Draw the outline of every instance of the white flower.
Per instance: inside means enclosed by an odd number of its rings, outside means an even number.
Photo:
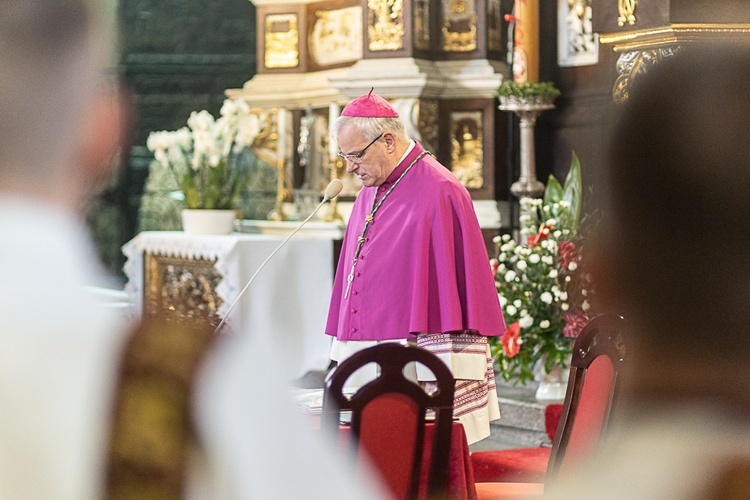
[[[568,283],[571,281],[571,277],[570,276],[566,276],[565,278],[565,282]]]
[[[507,267],[502,263],[500,263],[498,267],[497,271],[499,274],[503,274],[507,269]]]
[[[543,249],[547,249],[549,246],[549,241],[547,240],[542,240],[540,244],[540,245]]]
[[[553,237],[557,239],[559,239],[561,237],[562,233],[560,230],[557,230],[553,232]]]
[[[504,278],[506,282],[511,282],[516,279],[516,274],[513,270],[509,270],[505,275]]]
[[[554,260],[552,256],[548,255],[544,255],[546,256],[542,256],[541,259],[543,263],[548,265],[552,265],[554,264]]]
[[[569,305],[566,303],[562,303],[561,306],[560,306],[563,311],[567,311],[569,309]]]
[[[540,328],[545,329],[549,328],[550,324],[551,323],[547,320],[542,320],[539,324]]]
[[[576,270],[578,266],[576,262],[575,263],[574,261],[569,263],[568,268],[569,271],[574,271]]]
[[[517,300],[514,300],[513,304],[516,308],[520,308],[522,305],[522,301],[519,299],[515,299]]]
[[[570,208],[570,202],[566,200],[560,200],[559,202],[559,206],[566,209]]]
[[[527,264],[525,260],[519,260],[516,265],[516,268],[521,271],[525,271],[527,268]]]
[[[535,264],[539,263],[540,259],[540,257],[538,254],[534,253],[532,253],[529,257],[529,259],[528,259],[530,263]]]
[[[507,259],[507,255],[505,252],[501,252],[498,256],[498,261],[506,261]]]
[[[532,317],[528,315],[523,315],[518,321],[520,327],[523,328],[527,328],[532,326],[534,322],[534,321]]]
[[[584,311],[588,311],[590,309],[590,305],[588,301],[584,300],[581,306]]]
[[[503,296],[499,294],[498,294],[500,305],[504,308],[507,304],[507,299]]]
[[[558,275],[558,271],[555,269],[551,269],[549,272],[548,276],[551,278],[556,278]]]
[[[501,239],[502,239],[503,242],[507,242],[510,241],[511,238],[509,234],[504,234]]]
[[[516,315],[517,311],[517,309],[512,305],[508,305],[505,310],[506,312],[509,316],[513,316]]]
[[[543,302],[547,304],[551,304],[553,300],[553,295],[549,292],[545,292],[541,294],[540,299]]]
[[[500,235],[496,236],[492,239],[492,240],[495,245],[499,245],[502,240]]]
[[[565,301],[568,299],[568,295],[567,291],[564,291],[559,294],[559,299],[563,301]]]
[[[549,218],[545,223],[545,225],[549,227],[554,227],[556,224],[557,226],[557,220],[554,218]]]
[[[581,289],[581,295],[585,297],[588,293],[586,289]]]

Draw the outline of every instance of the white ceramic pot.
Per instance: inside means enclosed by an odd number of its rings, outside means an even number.
[[[200,235],[224,235],[229,234],[233,231],[236,214],[234,210],[185,209],[184,209],[181,213],[183,229],[187,234]]]

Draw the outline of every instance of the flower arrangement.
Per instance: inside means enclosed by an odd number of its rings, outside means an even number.
[[[580,162],[574,153],[570,169],[564,187],[551,175],[543,199],[523,198],[521,202],[521,243],[517,243],[508,234],[494,239],[500,250],[497,259],[491,260],[501,304],[508,328],[502,337],[492,339],[493,358],[505,380],[513,379],[521,383],[533,378],[536,363],[543,363],[547,374],[554,365],[566,366],[574,340],[589,320],[591,287],[588,277],[581,270],[581,236],[579,230],[579,215],[581,207],[581,183]]]
[[[164,131],[152,132],[148,137],[147,146],[154,154],[156,161],[171,171],[181,188],[187,209],[232,209],[248,179],[248,169],[247,148],[251,147],[261,131],[260,117],[252,113],[246,101],[226,99],[221,109],[220,116],[217,120],[206,110],[191,113],[186,126],[176,131]]]

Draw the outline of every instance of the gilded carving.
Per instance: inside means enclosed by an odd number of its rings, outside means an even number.
[[[362,6],[356,6],[333,10],[323,10],[317,11],[309,43],[311,54],[317,63],[322,66],[353,62],[361,59],[363,54],[362,35]]]
[[[618,9],[619,15],[617,21],[619,26],[630,25],[634,25],[636,22],[635,12],[637,0],[618,0]]]
[[[623,52],[618,59],[617,66],[618,77],[615,82],[613,90],[613,100],[618,103],[623,103],[628,99],[630,91],[637,82],[638,77],[646,73],[650,68],[665,59],[674,55],[681,48],[678,46],[669,47],[640,51]]]
[[[447,52],[466,52],[475,50],[477,46],[476,25],[476,15],[475,0],[451,0],[443,3],[443,24],[442,28],[443,44],[443,50]]]
[[[459,181],[468,189],[479,189],[484,185],[483,170],[482,123],[482,111],[451,113],[451,169]]]
[[[415,0],[414,5],[414,30],[415,34],[414,39],[414,47],[420,50],[429,50],[430,46],[430,5],[428,0]]]
[[[434,149],[438,141],[439,126],[438,115],[438,101],[435,99],[420,99],[418,102],[417,124],[416,125],[423,143],[426,147]]]
[[[265,16],[265,46],[264,63],[266,68],[292,68],[299,66],[299,55],[298,46],[299,42],[298,19],[297,15],[293,13],[286,14],[273,14]]]
[[[368,46],[370,51],[392,51],[402,49],[404,45],[403,0],[368,0]]]
[[[145,260],[144,315],[160,315],[172,320],[194,319],[198,318],[207,320],[216,326],[220,320],[217,313],[223,302],[215,290],[222,278],[214,266],[214,262],[206,259],[191,259],[146,253]]]

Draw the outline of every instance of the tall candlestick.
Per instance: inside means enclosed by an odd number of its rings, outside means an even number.
[[[516,19],[514,36],[515,42],[515,48],[513,69],[514,81],[519,82],[537,82],[539,78],[539,0],[515,0],[514,11]]]
[[[337,139],[333,133],[333,125],[335,121],[340,115],[340,110],[339,105],[335,103],[331,103],[329,106],[329,155],[331,160],[334,161],[337,159],[338,151],[338,146]]]

